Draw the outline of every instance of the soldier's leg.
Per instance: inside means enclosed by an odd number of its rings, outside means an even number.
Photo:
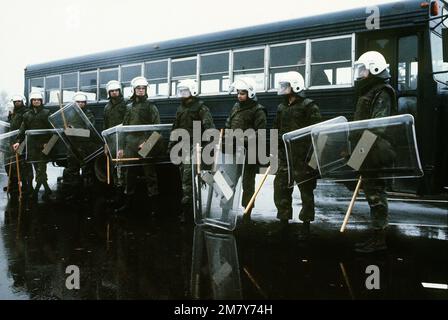
[[[370,207],[371,225],[372,229],[377,230],[382,230],[386,228],[388,224],[388,204],[387,195],[385,191],[386,185],[385,180],[365,180],[363,183],[363,189]]]
[[[93,186],[94,180],[94,163],[95,162],[91,161],[90,162],[81,166],[82,174],[82,179],[84,182],[84,186],[89,187]]]
[[[386,234],[385,230],[388,223],[388,207],[387,196],[385,190],[385,180],[366,180],[363,181],[363,189],[370,207],[371,223],[371,228],[372,236],[366,241],[357,244],[355,251],[362,253],[370,253],[387,249],[386,240]]]
[[[316,187],[316,179],[313,179],[298,185],[301,194],[302,208],[299,214],[299,219],[304,222],[314,221],[315,214],[314,191]]]
[[[255,191],[255,180],[258,169],[258,166],[255,164],[246,164],[244,168],[243,178],[242,185],[243,189],[242,202],[242,207],[246,207],[249,202]]]
[[[39,170],[38,165],[40,164],[36,163],[33,163],[32,165],[34,169],[35,175],[34,175],[36,183],[36,185],[34,189],[33,196],[36,197],[42,185],[42,183],[38,181],[38,174]]]
[[[114,184],[114,186],[119,188],[123,186],[124,185],[124,181],[123,174],[124,170],[120,167],[116,167],[114,170],[111,163],[112,176],[112,180]]]
[[[127,168],[122,168],[122,172],[126,173],[125,174],[125,180],[124,199],[123,203],[118,207],[115,209],[115,213],[122,213],[132,208],[132,200],[133,200],[136,189],[138,172],[139,168],[137,167],[125,167]]]
[[[18,184],[17,168],[15,163],[13,163],[6,166],[6,171],[9,175],[10,172],[10,174],[8,178],[8,188],[10,195],[17,194],[18,190]]]
[[[30,163],[23,162],[21,166],[22,180],[22,188],[25,196],[29,196],[32,194],[33,190],[32,179],[33,181],[33,171],[32,167]]]
[[[114,189],[114,195],[113,193],[114,198],[107,200],[111,203],[118,203],[122,201],[123,200],[124,190],[125,181],[124,176],[125,169],[120,167],[113,168],[111,163],[111,170],[113,170],[111,174],[112,176],[113,185]]]
[[[47,162],[39,162],[37,168],[38,168],[38,172],[36,172],[36,182],[43,185],[45,190],[45,196],[48,197],[52,192],[48,184],[47,169]]]
[[[138,169],[137,167],[127,167],[126,170],[126,183],[125,194],[127,195],[131,195],[135,194],[136,186],[137,183]]]
[[[192,169],[191,164],[185,163],[184,163],[180,165],[182,184],[183,197],[182,198],[182,204],[187,204],[192,203],[192,196],[193,192],[192,185]]]
[[[69,153],[67,155],[67,167],[65,168],[63,176],[64,176],[64,182],[69,185],[71,186],[75,186],[79,184],[80,182],[80,165],[78,160],[73,154]]]
[[[288,188],[288,169],[282,161],[279,161],[279,165],[274,181],[274,202],[277,208],[277,218],[281,220],[286,220],[292,219],[292,198],[293,188]]]
[[[143,167],[146,183],[148,196],[151,197],[155,196],[159,194],[158,188],[158,184],[157,173],[154,165],[147,165]]]

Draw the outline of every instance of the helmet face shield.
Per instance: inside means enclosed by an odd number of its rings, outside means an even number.
[[[289,82],[285,82],[281,81],[279,84],[279,88],[277,89],[278,93],[278,95],[286,95],[291,93],[291,86]]]
[[[369,71],[366,67],[364,63],[358,63],[354,65],[354,80],[359,80],[367,78],[368,74],[369,76]]]
[[[187,87],[181,86],[177,88],[177,96],[181,98],[189,98],[191,95],[190,89]]]

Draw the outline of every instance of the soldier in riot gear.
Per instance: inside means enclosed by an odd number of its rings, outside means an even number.
[[[14,150],[18,150],[19,146],[25,139],[25,130],[50,129],[52,128],[48,120],[50,112],[44,108],[43,100],[43,96],[41,92],[31,92],[29,97],[31,106],[32,108],[23,115],[23,119],[16,142],[13,146]],[[42,152],[39,153],[42,158],[40,162],[33,164],[35,172],[36,186],[32,195],[34,199],[37,199],[38,193],[41,186],[43,185],[45,189],[43,197],[44,200],[55,200],[47,181],[48,180],[46,171],[47,167],[46,157]],[[42,145],[31,146],[33,147],[41,149],[46,142],[42,141]]]
[[[104,111],[104,117],[103,130],[122,124],[127,110],[126,103],[122,93],[122,87],[119,81],[112,80],[107,83],[106,88],[109,101],[106,105]],[[115,200],[118,201],[121,199],[124,191],[123,188],[124,183],[121,168],[119,168],[113,172],[113,180],[115,188]],[[107,149],[104,150],[107,152]]]
[[[359,96],[355,111],[354,120],[363,120],[390,116],[396,113],[396,94],[394,89],[389,85],[390,77],[388,69],[388,65],[383,55],[378,52],[370,51],[361,55],[358,61],[355,62],[354,67],[355,86]],[[365,241],[356,245],[356,251],[364,253],[368,253],[383,250],[387,248],[385,240],[388,214],[388,205],[385,180],[375,179],[375,177],[363,177],[362,187],[370,207],[371,223],[372,236]]]
[[[179,129],[183,129],[187,130],[190,136],[190,147],[192,147],[193,131],[193,121],[201,121],[201,128],[202,132],[208,129],[215,127],[212,116],[208,108],[203,101],[197,98],[198,90],[196,81],[191,79],[179,81],[177,89],[177,94],[181,99],[181,103],[177,110],[175,119],[172,130]],[[183,194],[182,203],[186,208],[191,207],[192,201],[192,170],[191,163],[181,163],[180,168]],[[173,142],[171,142],[169,147],[173,147]]]
[[[22,95],[15,95],[10,99],[13,104],[13,108],[12,113],[10,113],[8,117],[8,121],[10,124],[9,131],[14,131],[19,129],[23,121],[23,116],[29,109],[26,105],[26,98]],[[33,172],[31,164],[21,161],[20,164],[20,168],[22,187],[23,194],[25,197],[31,195],[33,191],[32,181],[33,179]],[[11,176],[9,177],[10,193],[13,194],[17,192],[17,171],[14,167],[11,171]],[[6,172],[10,172],[7,168]]]
[[[136,77],[131,82],[133,93],[130,102],[127,106],[127,110],[123,121],[123,125],[145,125],[160,124],[160,117],[157,107],[148,98],[147,92],[148,82],[145,77]],[[146,183],[147,193],[150,199],[150,207],[151,211],[155,211],[157,206],[158,186],[157,174],[154,165],[145,165],[142,167]],[[138,167],[128,167],[126,174],[125,203],[119,208],[114,211],[117,213],[123,212],[131,208],[131,202],[136,190],[138,170]],[[125,150],[119,150],[119,157],[138,157],[138,150],[144,142],[140,133],[128,134],[125,144]]]
[[[277,113],[274,123],[274,128],[279,130],[279,139],[285,133],[312,125],[320,122],[321,117],[318,105],[312,100],[305,97],[303,93],[304,85],[304,79],[298,72],[292,71],[286,73],[280,81],[280,87],[277,94],[285,96],[285,101],[278,106]],[[274,182],[274,201],[277,208],[277,217],[284,226],[288,224],[288,220],[292,218],[292,197],[293,189],[288,187],[288,170],[284,145],[280,141],[278,154],[279,160],[279,164],[277,173]],[[306,238],[309,233],[310,222],[314,220],[315,213],[314,194],[314,190],[316,187],[316,179],[312,179],[298,185],[301,195],[302,207],[298,218],[303,222],[301,235]],[[296,180],[301,180],[299,175],[305,175],[310,169],[304,161],[299,162],[294,165],[295,172],[293,173]],[[296,154],[303,155],[300,159],[305,159],[311,142],[304,144],[302,150],[296,150]]]
[[[63,172],[64,184],[71,189],[69,194],[66,198],[66,200],[74,199],[80,191],[80,187],[83,185],[90,188],[93,184],[94,176],[93,165],[90,163],[83,163],[76,155],[69,151],[67,154],[67,166]],[[76,104],[83,112],[89,121],[94,126],[95,124],[95,117],[92,111],[87,107],[87,95],[81,92],[77,92],[73,97],[73,100]],[[79,144],[77,148],[81,148],[89,143],[86,139],[89,138],[77,137],[71,137],[71,139],[77,139]],[[85,126],[83,122],[77,123],[69,122],[68,126],[80,127]],[[83,173],[81,178],[80,169]],[[83,179],[85,183],[81,183]]]
[[[123,97],[121,83],[115,80],[112,80],[107,83],[106,88],[108,96],[109,101],[106,105],[104,109],[104,119],[103,130],[116,126],[123,123],[124,118],[126,111],[126,102]]]
[[[254,129],[255,133],[260,129],[266,129],[267,121],[267,112],[264,106],[263,106],[257,102],[255,87],[255,82],[252,78],[244,77],[235,81],[231,86],[229,91],[237,91],[238,102],[235,103],[225,124],[226,129],[240,129],[244,131],[248,129]],[[242,201],[242,205],[245,209],[255,191],[255,179],[258,168],[258,164],[249,164],[247,160],[248,156],[246,154],[246,161],[244,169],[242,185],[243,189]],[[245,217],[250,217],[250,213],[253,207],[252,207]]]

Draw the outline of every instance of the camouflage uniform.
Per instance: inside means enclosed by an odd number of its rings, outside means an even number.
[[[183,101],[178,108],[172,130],[183,128],[188,131],[191,139],[190,142],[190,146],[192,149],[193,135],[193,121],[201,121],[201,128],[202,132],[208,129],[215,128],[213,119],[208,107],[200,99],[193,97],[186,105]],[[180,165],[180,169],[182,182],[183,197],[182,202],[185,204],[191,202],[192,196],[192,170],[191,163],[186,162]]]
[[[241,129],[243,130],[252,129],[256,131],[259,129],[266,129],[267,122],[266,111],[265,107],[253,100],[249,100],[244,103],[238,102],[234,105],[226,122],[225,129]],[[246,161],[244,169],[242,186],[243,184],[242,206],[246,207],[255,191],[255,179],[258,168],[257,164],[248,164],[247,161],[248,157],[246,154]]]
[[[67,152],[67,166],[63,174],[65,183],[74,187],[79,185],[81,177],[80,175],[80,171],[82,168],[82,174],[84,178],[88,181],[87,185],[93,184],[93,179],[94,171],[92,163],[80,163],[80,160],[71,152]],[[88,138],[76,137],[71,137],[72,140],[76,140],[77,144],[76,145],[77,148],[82,149],[83,145],[87,150],[89,142]],[[84,113],[93,126],[95,125],[95,118],[94,114],[87,106],[81,109]],[[77,128],[81,128],[85,127],[85,123],[83,121],[79,121],[79,123],[69,122],[68,125]]]
[[[49,110],[45,109],[43,105],[39,107],[33,107],[28,111],[24,113],[23,117],[23,121],[21,125],[17,141],[19,143],[23,142],[25,138],[25,130],[52,129],[52,128],[48,120],[50,114]],[[38,163],[33,163],[33,166],[36,172],[35,180],[38,185],[42,185],[46,186],[48,180],[46,171],[47,167],[47,163],[48,159],[42,152],[35,152],[41,157]],[[43,145],[49,140],[45,137],[42,137],[42,141],[37,143],[39,144],[31,147],[35,148],[41,150],[43,149]]]
[[[278,106],[276,118],[274,122],[274,128],[278,129],[279,139],[285,133],[306,127],[320,122],[321,118],[319,108],[313,100],[297,96],[296,100],[290,104],[286,101]],[[287,220],[292,219],[292,198],[293,188],[288,188],[288,169],[285,151],[283,141],[279,141],[279,156],[278,170],[274,182],[274,201],[278,211],[277,218],[281,220]],[[301,194],[302,208],[299,215],[299,219],[305,222],[313,221],[315,213],[314,208],[314,196],[313,192],[316,187],[316,179],[312,179],[298,186]],[[299,159],[293,168],[297,169],[294,173],[295,180],[301,180],[302,175],[307,175],[308,166],[305,162],[299,160],[305,158],[309,148],[311,141],[304,143],[296,153]]]
[[[105,107],[104,112],[104,117],[103,130],[105,130],[123,123],[124,117],[127,111],[126,102],[123,97],[118,97],[120,98],[114,99],[110,98],[109,101]],[[114,185],[121,187],[123,184],[123,180],[120,168],[118,170],[114,170],[113,177]]]
[[[127,110],[126,106],[126,102],[123,97],[120,97],[116,99],[111,98],[105,107],[104,112],[104,119],[103,130],[105,130],[123,123],[124,117]]]
[[[155,104],[146,99],[140,101],[138,97],[137,100],[131,101],[127,106],[127,110],[124,118],[123,125],[143,125],[160,124],[160,119],[159,112]],[[145,141],[145,137],[138,133],[133,134],[131,133],[126,136],[124,155],[125,158],[131,158],[138,157],[138,146]],[[158,187],[157,174],[154,165],[144,165],[143,170],[146,182],[148,196],[152,197],[158,195]],[[126,189],[125,193],[128,195],[134,195],[137,181],[138,167],[128,167],[126,175]]]
[[[32,184],[33,176],[33,172],[31,164],[21,161],[20,166],[21,179],[23,192],[24,194],[31,193],[33,188]],[[19,129],[23,121],[23,117],[25,113],[30,110],[24,105],[20,107],[15,107],[13,113],[9,115],[8,120],[10,124],[9,131],[14,131]],[[17,170],[14,164],[11,171],[10,182],[10,192],[17,192]],[[6,169],[6,172],[9,172],[9,165]]]
[[[354,120],[363,120],[390,116],[396,112],[396,99],[394,89],[383,79],[375,78],[369,86],[362,90],[356,106]],[[388,210],[388,206],[387,195],[385,191],[386,187],[386,180],[375,179],[375,177],[363,177],[363,189],[371,210],[371,221],[373,230],[381,230],[387,228]]]

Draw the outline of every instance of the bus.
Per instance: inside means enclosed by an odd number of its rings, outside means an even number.
[[[54,111],[58,106],[57,92],[61,94],[64,102],[69,102],[76,91],[87,92],[90,106],[96,115],[98,129],[102,130],[103,109],[107,101],[106,83],[110,80],[119,80],[122,84],[125,97],[131,93],[130,81],[137,76],[145,76],[149,82],[149,95],[159,108],[162,123],[172,123],[180,100],[175,96],[177,83],[183,79],[196,79],[199,85],[200,97],[210,108],[217,128],[222,128],[236,97],[227,91],[230,83],[242,76],[250,76],[256,79],[258,100],[268,109],[268,129],[272,124],[280,99],[275,90],[279,75],[288,71],[298,71],[304,76],[307,96],[316,101],[320,107],[324,120],[341,115],[353,120],[356,99],[352,69],[354,62],[365,51],[374,50],[382,53],[390,65],[391,85],[398,91],[398,112],[412,114],[416,121],[417,140],[424,173],[424,178],[397,180],[392,183],[392,190],[420,195],[442,194],[448,187],[448,98],[447,1],[433,1],[409,0],[384,4],[372,8],[361,8],[314,16],[161,42],[27,66],[24,73],[25,96],[32,90],[42,90],[45,94],[46,106]],[[373,25],[369,24],[376,13],[377,19]]]

